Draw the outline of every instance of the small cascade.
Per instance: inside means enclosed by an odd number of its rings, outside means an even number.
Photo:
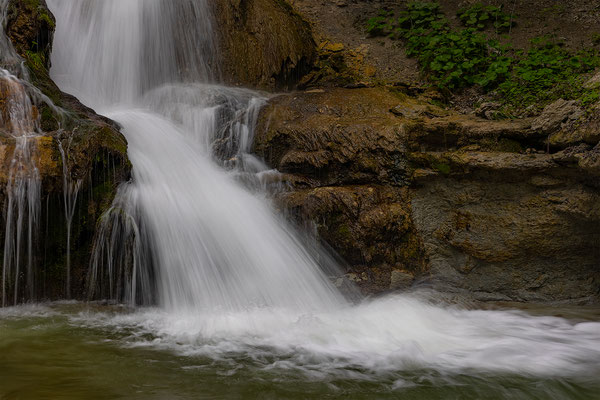
[[[279,307],[297,310],[324,310],[345,304],[344,298],[330,282],[322,264],[317,262],[318,248],[309,248],[290,225],[273,211],[263,188],[268,174],[277,175],[249,153],[258,112],[265,100],[255,92],[213,84],[214,56],[210,8],[206,0],[127,0],[82,1],[48,0],[57,21],[51,74],[60,86],[103,114],[120,123],[129,145],[129,157],[133,166],[133,181],[122,188],[111,210],[104,216],[90,267],[89,288],[94,298],[103,297],[137,304],[151,302],[173,310],[240,310],[255,307]]]
[[[189,81],[206,81],[214,79],[211,64],[214,64],[215,53],[212,24],[207,0],[101,0],[79,0],[75,2],[60,0],[47,0],[56,18],[65,22],[57,24],[56,40],[69,40],[69,46],[54,46],[52,76],[56,83],[65,91],[75,95],[85,104],[95,107],[106,107],[115,104],[135,104],[144,93],[163,84],[182,80]],[[64,34],[72,35],[65,39]]]
[[[89,299],[99,298],[112,300],[133,306],[137,304],[153,304],[155,288],[152,277],[152,268],[141,268],[152,264],[149,258],[150,250],[146,245],[148,242],[146,233],[138,226],[139,217],[128,199],[131,189],[130,185],[126,184],[120,187],[112,206],[102,217],[100,222],[96,240],[91,259],[88,280],[88,293]]]
[[[2,306],[37,300],[36,271],[39,267],[40,260],[36,258],[36,246],[41,214],[41,178],[37,165],[37,152],[36,143],[41,134],[39,110],[37,106],[42,105],[51,109],[53,114],[61,119],[59,126],[67,113],[55,106],[50,99],[29,83],[29,74],[24,61],[16,52],[10,40],[5,33],[8,8],[8,0],[0,0],[0,134],[14,139],[15,146],[8,172],[6,191],[4,248],[2,272]],[[67,253],[66,257],[67,271],[70,271],[70,232],[77,195],[81,182],[70,182],[65,171],[64,185],[65,209],[67,224]],[[60,150],[64,160],[64,153],[61,146]]]
[[[33,300],[35,291],[34,266],[35,266],[34,249],[41,204],[41,180],[35,160],[36,156],[36,146],[35,141],[39,131],[39,117],[26,90],[26,86],[15,76],[6,70],[0,68],[0,93],[5,102],[0,113],[0,129],[15,139],[15,147],[10,166],[6,190],[7,199],[5,211],[6,222],[4,252],[2,272],[2,305],[16,304],[25,299]]]
[[[67,238],[65,262],[66,272],[66,297],[71,299],[71,235],[72,223],[76,207],[78,194],[82,184],[82,179],[72,181],[69,168],[68,155],[65,151],[60,135],[58,138],[58,147],[62,158],[63,174],[63,191],[64,209],[66,222]]]
[[[17,54],[10,40],[5,34],[7,11],[8,13],[8,0],[0,0],[0,68],[4,69],[16,76],[24,80],[28,80],[28,72],[23,60]]]

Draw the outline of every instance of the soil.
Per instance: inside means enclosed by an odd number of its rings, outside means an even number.
[[[391,0],[290,0],[290,2],[303,17],[309,21],[315,32],[317,42],[327,40],[343,44],[346,51],[358,51],[364,54],[364,62],[371,65],[375,70],[374,78],[377,83],[419,85],[426,84],[420,75],[418,65],[414,59],[407,57],[401,42],[381,37],[372,38],[367,36],[365,29],[366,21],[377,14],[379,9],[400,10],[408,1]],[[503,41],[508,41],[518,48],[527,48],[533,38],[545,35],[553,36],[572,48],[596,46],[600,48],[600,43],[593,43],[593,34],[600,34],[600,3],[596,0],[569,0],[565,1],[547,0],[524,1],[520,0],[489,0],[481,2],[490,5],[503,6],[504,11],[515,15],[515,24],[508,37],[498,37]],[[446,0],[439,3],[451,24],[459,26],[459,21],[456,15],[459,9],[476,1]],[[458,103],[465,101],[457,98]]]

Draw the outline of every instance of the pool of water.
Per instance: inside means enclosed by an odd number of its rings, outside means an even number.
[[[212,399],[216,398],[301,399],[306,398],[339,399],[596,399],[600,398],[600,359],[595,351],[600,351],[600,310],[596,308],[554,308],[530,307],[519,311],[498,305],[495,310],[467,309],[463,307],[434,305],[407,297],[380,300],[339,312],[334,315],[290,316],[283,313],[249,310],[245,319],[239,315],[214,317],[181,315],[153,309],[130,310],[120,306],[74,303],[56,303],[0,309],[0,399]],[[546,325],[547,336],[535,336],[532,331]],[[514,326],[528,326],[526,335]],[[397,326],[389,321],[395,318],[401,319]]]

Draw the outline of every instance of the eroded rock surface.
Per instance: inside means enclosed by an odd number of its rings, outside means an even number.
[[[316,48],[309,25],[292,8],[289,4],[281,0],[219,0],[213,5],[217,24],[223,78],[229,83],[260,88],[293,88],[301,77],[311,69],[316,56]]]
[[[382,291],[405,286],[413,275],[417,282],[432,284],[445,290],[464,290],[483,300],[548,301],[598,301],[600,286],[600,176],[598,172],[598,150],[581,141],[563,151],[547,153],[547,135],[532,128],[532,120],[492,121],[454,113],[426,103],[390,88],[328,89],[276,96],[263,111],[256,141],[256,151],[275,167],[288,175],[294,190],[280,199],[301,220],[312,220],[316,225],[319,233],[347,262],[349,276],[367,292]]]

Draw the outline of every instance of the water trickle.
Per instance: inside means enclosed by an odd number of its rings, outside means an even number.
[[[24,298],[33,300],[35,291],[34,286],[34,247],[37,224],[39,219],[41,196],[41,181],[36,162],[36,138],[39,132],[37,110],[33,105],[24,85],[21,80],[4,69],[0,69],[0,95],[4,101],[0,114],[0,131],[4,132],[14,139],[14,149],[9,171],[6,190],[7,198],[5,213],[6,217],[4,252],[2,272],[2,305],[16,304]]]
[[[64,210],[66,222],[67,239],[66,246],[65,266],[66,268],[66,298],[71,298],[71,232],[73,219],[76,208],[77,199],[80,188],[83,181],[81,179],[73,180],[70,172],[68,155],[64,148],[60,135],[58,137],[58,146],[62,161],[63,173],[63,192]],[[70,137],[66,141],[70,142]]]
[[[10,71],[10,73],[24,79],[28,79],[28,73],[23,61],[17,54],[10,40],[5,33],[6,27],[9,0],[0,0],[0,68]]]

